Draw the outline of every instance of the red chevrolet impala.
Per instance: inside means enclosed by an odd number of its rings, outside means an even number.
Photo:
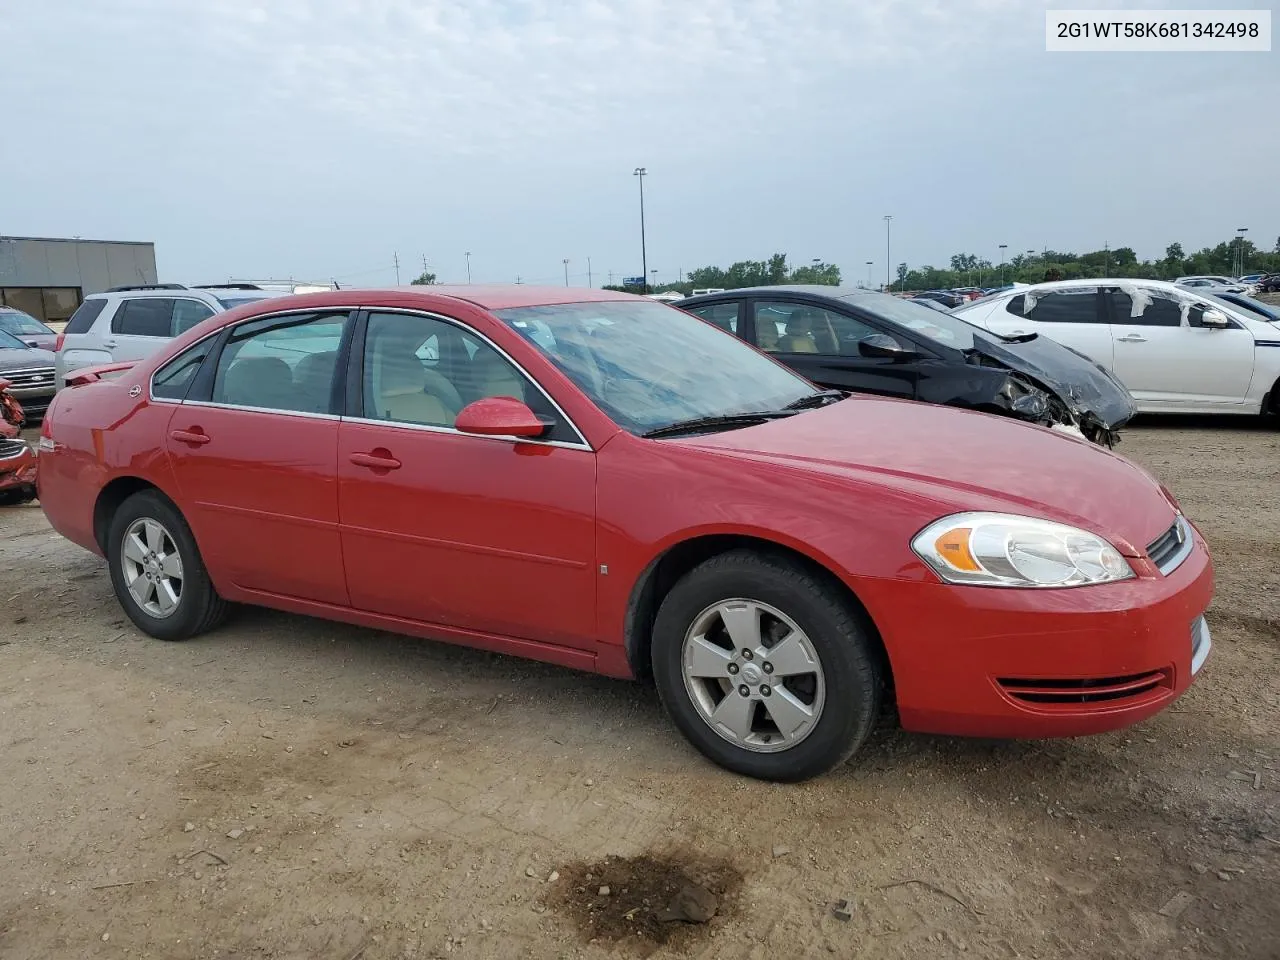
[[[54,528],[107,560],[118,600],[139,628],[161,639],[182,640],[215,627],[231,602],[256,604],[509,653],[620,677],[652,678],[677,727],[715,763],[757,777],[794,781],[826,771],[858,749],[889,699],[907,730],[1000,737],[1070,736],[1114,729],[1155,714],[1186,689],[1208,654],[1212,567],[1204,541],[1159,483],[1122,457],[1040,427],[969,411],[821,391],[726,332],[661,303],[603,291],[472,286],[322,293],[267,301],[210,318],[122,375],[60,391],[43,424],[38,495]]]

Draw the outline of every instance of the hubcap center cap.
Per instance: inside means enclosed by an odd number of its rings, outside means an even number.
[[[760,683],[763,678],[762,670],[753,663],[749,663],[742,666],[741,671],[741,678],[748,684],[755,685]]]

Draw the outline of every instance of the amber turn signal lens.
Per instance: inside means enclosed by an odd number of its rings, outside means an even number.
[[[947,531],[935,541],[935,547],[939,556],[955,569],[968,572],[980,572],[982,569],[969,549],[970,528],[961,527]]]

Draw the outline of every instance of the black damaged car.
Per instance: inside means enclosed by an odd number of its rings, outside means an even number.
[[[823,387],[956,406],[1013,417],[1082,436],[1107,447],[1118,441],[1120,428],[1136,414],[1136,405],[1125,387],[1093,361],[1069,348],[1033,333],[1015,338],[999,336],[953,316],[904,299],[864,289],[799,285],[740,289],[684,299],[674,304],[758,346],[813,382]]]

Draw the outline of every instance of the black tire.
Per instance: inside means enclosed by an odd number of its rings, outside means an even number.
[[[208,575],[195,540],[183,516],[173,503],[156,490],[144,490],[129,496],[117,509],[109,524],[106,547],[111,579],[119,603],[130,618],[143,632],[160,639],[172,641],[185,640],[211,630],[225,618],[229,606],[217,593]],[[182,564],[181,590],[175,611],[164,618],[152,615],[134,598],[125,580],[122,557],[125,534],[137,520],[155,520],[169,533]]]
[[[883,685],[877,652],[866,615],[825,580],[789,559],[740,549],[713,557],[686,574],[664,598],[655,621],[651,656],[656,685],[665,707],[684,736],[712,761],[732,771],[764,780],[797,782],[822,774],[845,762],[867,739],[880,714]],[[722,737],[700,713],[685,685],[682,661],[686,634],[699,616],[716,602],[739,598],[766,604],[789,617],[807,636],[820,663],[825,685],[825,703],[811,732],[793,746],[776,752],[756,752]]]

